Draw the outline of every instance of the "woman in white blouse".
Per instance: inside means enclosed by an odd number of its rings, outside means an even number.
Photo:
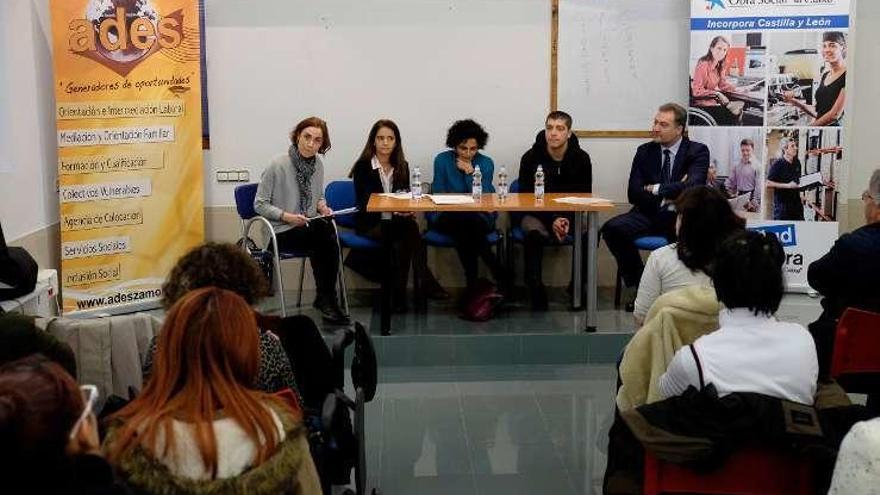
[[[639,285],[633,313],[637,326],[641,326],[651,306],[660,295],[685,286],[698,285],[710,286],[709,273],[719,245],[732,234],[744,230],[745,221],[733,212],[727,199],[718,191],[707,186],[702,186],[686,190],[675,203],[678,214],[676,224],[677,242],[653,251],[649,257]]]

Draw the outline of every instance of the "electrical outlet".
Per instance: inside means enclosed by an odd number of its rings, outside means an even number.
[[[220,182],[225,182],[229,180],[229,173],[226,171],[221,171],[219,169],[216,173],[217,181]]]
[[[238,181],[243,182],[249,182],[249,171],[247,170],[240,170],[238,173]]]

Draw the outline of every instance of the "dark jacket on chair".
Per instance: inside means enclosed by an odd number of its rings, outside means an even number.
[[[581,148],[577,136],[572,134],[568,141],[568,146],[561,162],[554,161],[550,156],[547,150],[546,132],[542,130],[537,135],[534,143],[530,149],[523,154],[520,165],[518,180],[520,193],[534,193],[535,172],[540,164],[545,174],[545,193],[592,193],[592,166],[589,154]],[[563,215],[559,213],[547,213],[543,214],[529,213],[538,217],[546,224],[551,224],[556,217],[565,216],[571,219],[572,215]]]
[[[672,166],[670,182],[660,186],[658,196],[644,190],[645,185],[661,183],[662,148],[659,143],[651,142],[640,145],[634,155],[628,186],[628,201],[641,213],[651,216],[658,212],[662,199],[675,200],[685,189],[706,184],[709,161],[709,149],[703,144],[683,137]]]
[[[367,232],[380,223],[381,213],[367,213],[367,204],[372,193],[384,193],[379,169],[372,169],[371,160],[359,160],[354,165],[351,176],[354,184],[358,211],[355,215],[356,229],[359,233]],[[404,165],[405,173],[399,176],[394,176],[392,192],[402,190],[408,190],[410,186],[408,165]]]

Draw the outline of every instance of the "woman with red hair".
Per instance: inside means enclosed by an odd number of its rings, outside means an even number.
[[[153,374],[140,395],[112,417],[113,425],[104,446],[109,458],[129,485],[137,491],[148,493],[179,493],[320,494],[321,490],[299,415],[276,398],[252,388],[260,362],[259,335],[253,311],[241,297],[228,290],[208,287],[187,293],[170,309],[159,338]]]

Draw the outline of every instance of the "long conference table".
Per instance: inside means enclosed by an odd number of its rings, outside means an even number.
[[[587,242],[590,248],[587,252],[586,311],[586,332],[595,332],[597,322],[597,270],[598,212],[611,211],[614,206],[609,202],[581,203],[556,201],[563,198],[593,198],[590,193],[549,193],[541,200],[537,200],[533,193],[511,193],[503,200],[496,194],[483,194],[479,202],[455,204],[437,204],[427,197],[416,200],[409,198],[402,198],[379,194],[372,194],[367,205],[367,212],[505,212],[574,212],[575,219],[573,233],[583,233],[586,219]],[[572,259],[574,276],[573,305],[578,310],[582,305],[581,301],[583,241],[582,235],[573,235],[574,248]],[[381,333],[386,336],[391,332],[391,288],[390,274],[382,285],[381,324]],[[390,236],[382,235],[389,243],[384,246],[386,253],[391,256]],[[386,219],[383,223],[383,228],[387,229],[391,222]]]

